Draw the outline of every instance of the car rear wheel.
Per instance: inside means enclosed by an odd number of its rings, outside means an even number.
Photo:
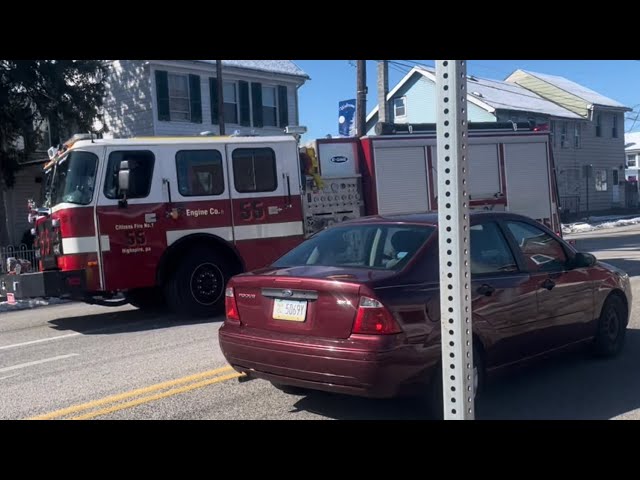
[[[621,298],[617,296],[610,296],[604,303],[598,323],[597,330],[593,346],[593,353],[599,357],[613,357],[619,354],[623,347],[626,334],[627,322],[626,308]]]
[[[443,380],[442,375],[442,365],[440,363],[435,374],[430,383],[427,392],[426,400],[428,413],[435,419],[442,419],[444,415]],[[484,359],[480,350],[474,343],[473,351],[474,363],[473,375],[474,387],[474,402],[477,400],[484,387],[485,379]]]
[[[165,296],[170,307],[175,313],[198,317],[205,317],[214,316],[222,313],[224,308],[224,292],[226,284],[230,276],[230,269],[224,259],[219,256],[214,252],[204,249],[199,249],[190,253],[178,262],[176,269],[165,284]]]

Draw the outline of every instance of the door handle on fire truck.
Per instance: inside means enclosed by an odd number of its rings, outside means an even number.
[[[171,186],[170,181],[168,178],[163,178],[162,181],[167,186],[168,200],[169,206],[171,206],[172,202]]]
[[[286,177],[287,191],[287,207],[291,208],[292,204],[291,190],[290,183],[290,178],[288,174],[284,175],[284,174],[282,175]]]

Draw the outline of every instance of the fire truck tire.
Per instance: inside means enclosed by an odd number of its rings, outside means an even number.
[[[153,311],[162,309],[166,305],[161,291],[156,288],[140,288],[142,289],[137,289],[126,292],[125,297],[131,305],[143,311]]]
[[[170,308],[177,314],[184,314],[195,317],[208,317],[218,315],[224,311],[224,292],[226,284],[230,277],[230,268],[225,260],[214,252],[209,250],[198,249],[179,261],[173,275],[170,276],[165,284],[165,297]]]

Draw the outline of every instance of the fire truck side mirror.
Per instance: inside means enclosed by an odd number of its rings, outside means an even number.
[[[130,186],[130,173],[128,161],[125,160],[120,162],[118,173],[118,186],[119,194],[122,195],[122,199],[120,201],[120,205],[125,208],[127,204],[126,199]]]

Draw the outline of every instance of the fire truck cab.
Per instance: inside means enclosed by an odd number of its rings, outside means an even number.
[[[277,137],[215,137],[141,138],[121,140],[88,140],[83,138],[67,143],[67,148],[55,156],[48,208],[35,213],[36,252],[39,256],[40,272],[4,276],[1,287],[19,297],[48,296],[67,296],[93,302],[113,297],[123,291],[130,302],[141,307],[157,305],[163,296],[174,310],[195,314],[207,314],[220,303],[226,281],[232,274],[265,265],[302,240],[304,232],[300,188],[300,168],[298,146],[295,136],[285,135]]]

